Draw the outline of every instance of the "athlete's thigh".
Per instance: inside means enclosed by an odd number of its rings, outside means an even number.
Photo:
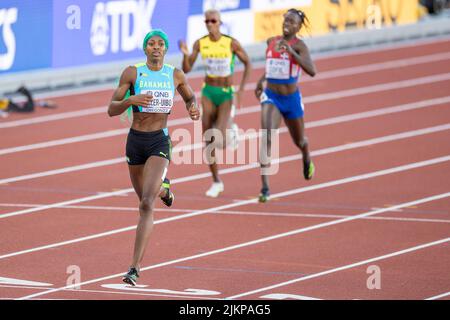
[[[213,103],[213,102],[203,95],[201,98],[202,110],[202,123],[203,131],[205,131],[211,128],[212,128],[217,116],[217,108]]]
[[[282,117],[281,113],[275,105],[268,103],[264,103],[262,104],[261,115],[261,123],[262,129],[278,129],[280,125]]]
[[[227,129],[229,119],[230,119],[232,104],[232,99],[225,101],[217,107],[217,117],[215,123],[215,127],[221,131],[223,135],[224,134],[226,129]]]
[[[142,199],[143,179],[143,177],[144,165],[128,165],[131,183],[140,201]]]
[[[203,138],[207,145],[213,141],[213,139],[214,134],[213,129],[214,123],[217,116],[217,112],[216,107],[212,102],[212,101],[207,98],[203,96],[202,96],[201,100],[202,104],[202,126]]]
[[[304,121],[302,117],[294,119],[289,119],[285,118],[284,121],[289,130],[289,132],[293,140],[299,142],[304,139]]]
[[[162,157],[156,156],[150,156],[147,160],[144,167],[143,174],[143,181],[142,196],[143,198],[150,197],[155,197],[160,192],[160,188],[163,180],[167,171],[167,168],[169,164],[168,160]]]

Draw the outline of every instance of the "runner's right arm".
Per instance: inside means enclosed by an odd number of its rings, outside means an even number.
[[[183,55],[182,68],[183,72],[187,73],[190,72],[197,58],[199,51],[200,51],[199,40],[196,40],[193,46],[193,51],[189,56],[189,53],[185,42],[181,41],[179,41],[179,47]]]
[[[255,92],[255,96],[259,99],[263,91],[263,84],[266,79],[265,74],[265,72],[260,79],[258,81],[256,85]]]
[[[120,115],[132,105],[143,106],[149,105],[149,104],[152,99],[151,95],[143,94],[137,95],[133,95],[126,99],[125,98],[127,92],[135,81],[136,77],[136,68],[132,66],[128,66],[123,72],[121,76],[120,81],[118,86],[114,92],[110,103],[108,109],[108,114],[110,117]]]
[[[266,78],[265,71],[262,76],[259,80],[256,85],[255,92],[254,90],[256,98],[259,99],[263,91],[263,84],[266,80]],[[273,37],[269,37],[266,42],[267,46],[269,46],[270,42],[275,38]]]

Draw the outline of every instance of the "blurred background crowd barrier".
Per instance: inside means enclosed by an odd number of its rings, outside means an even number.
[[[113,83],[125,66],[143,61],[142,40],[147,32],[153,28],[160,28],[168,32],[170,43],[167,61],[178,66],[181,58],[176,41],[184,39],[190,47],[196,39],[206,34],[203,12],[210,8],[216,8],[222,12],[222,32],[238,39],[246,48],[254,61],[263,60],[264,42],[268,37],[281,33],[282,14],[289,8],[303,9],[311,22],[311,27],[302,33],[313,52],[318,52],[429,36],[450,34],[449,15],[444,13],[449,1],[444,0],[241,0],[46,0],[1,0],[0,5],[0,95],[13,91],[22,84],[34,90],[52,90],[58,88],[100,83]],[[430,18],[430,13],[442,17],[438,19]]]

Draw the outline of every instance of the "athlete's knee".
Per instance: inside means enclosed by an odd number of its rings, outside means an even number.
[[[223,149],[226,144],[225,138],[226,140],[226,135],[224,132],[225,130],[221,131],[223,130],[216,128],[212,128],[207,130],[204,134],[204,139],[207,145],[212,143],[212,147],[216,148]]]
[[[298,147],[302,150],[303,150],[308,147],[309,142],[308,141],[307,137],[303,137],[305,138],[298,139],[295,143],[297,146]]]
[[[141,215],[148,215],[152,214],[153,204],[155,198],[151,196],[147,196],[142,198],[139,205],[139,210]]]
[[[226,134],[220,134],[216,140],[214,142],[216,148],[220,149],[224,149],[226,147],[227,143]]]

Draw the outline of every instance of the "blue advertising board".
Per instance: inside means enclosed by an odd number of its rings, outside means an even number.
[[[250,0],[190,0],[189,15],[196,15],[203,14],[205,10],[212,9],[216,9],[222,12],[232,11],[236,10],[249,9],[250,7]]]
[[[0,74],[37,69],[70,67],[126,59],[144,59],[142,43],[146,33],[152,29],[162,29],[169,35],[169,53],[178,53],[177,41],[186,38],[187,20],[189,9],[190,0],[43,0],[0,0]]]
[[[7,72],[12,72],[50,67],[52,62],[51,52],[52,50],[52,39],[51,35],[52,25],[52,0],[42,0],[38,1],[26,0],[0,0],[0,74]]]
[[[186,37],[186,22],[189,6],[188,0],[169,1],[165,0],[125,0],[103,1],[68,0],[58,0],[54,2],[53,51],[53,67],[63,67],[135,58],[144,58],[142,50],[142,41],[148,31],[158,28],[164,30],[169,36],[169,53],[178,52],[177,41]],[[75,22],[79,14],[79,25]]]

